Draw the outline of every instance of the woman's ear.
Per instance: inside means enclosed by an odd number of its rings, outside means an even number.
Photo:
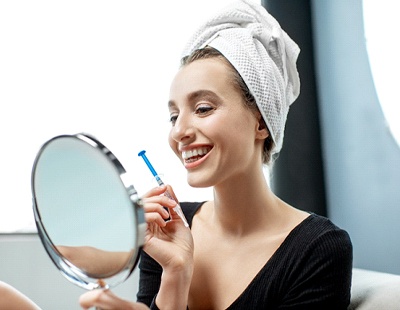
[[[264,139],[263,140],[269,137],[269,131],[266,125],[264,120],[260,114],[258,116],[258,127],[256,130],[256,138],[260,139]]]

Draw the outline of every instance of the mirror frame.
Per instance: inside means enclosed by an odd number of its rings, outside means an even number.
[[[65,277],[71,282],[81,287],[89,290],[99,288],[103,288],[107,289],[115,286],[125,281],[132,273],[138,262],[142,248],[144,244],[144,238],[147,225],[145,221],[144,212],[142,206],[142,202],[137,193],[133,185],[127,179],[126,171],[114,154],[99,141],[91,135],[84,133],[79,133],[72,135],[60,135],[52,138],[43,144],[36,156],[32,169],[31,180],[31,186],[34,218],[39,237],[48,255],[64,277]],[[41,220],[40,209],[37,203],[35,191],[35,174],[38,162],[43,152],[50,143],[59,138],[67,138],[76,139],[82,141],[104,155],[117,172],[120,178],[122,183],[125,187],[135,215],[133,220],[135,221],[134,225],[137,237],[133,245],[133,249],[137,249],[131,255],[125,266],[115,274],[106,279],[93,277],[88,275],[66,259],[57,249],[47,232]]]

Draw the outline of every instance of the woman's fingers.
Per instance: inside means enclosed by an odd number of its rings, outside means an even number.
[[[164,185],[160,186],[158,186],[153,188],[143,195],[142,198],[154,197],[152,196],[154,196],[163,194],[166,190],[166,186]]]
[[[169,214],[167,209],[164,207],[167,207],[172,204],[168,203],[163,202],[160,198],[160,201],[144,201],[144,204],[143,208],[146,213],[150,213],[154,212],[158,213],[164,218],[168,218]]]
[[[159,212],[160,214],[164,213],[165,207],[170,208],[174,208],[177,203],[173,200],[165,196],[156,196],[154,197],[148,198],[144,198],[142,199],[143,205],[145,212]]]
[[[181,219],[181,216],[184,217],[183,213],[179,206],[177,210],[176,207],[178,203],[178,200],[171,186],[169,185],[163,185],[152,189],[143,196],[142,195],[143,208],[145,212],[146,223],[157,223],[161,228],[166,226],[165,220],[171,217],[172,220],[182,220],[184,224],[186,219]],[[166,208],[173,209],[168,211]],[[176,213],[180,211],[180,214]]]
[[[164,221],[170,217],[170,215],[167,208],[175,207],[176,202],[164,196],[155,196],[157,197],[145,198],[143,200],[143,208],[145,212],[145,216],[146,222],[150,223],[157,222],[160,226],[164,227],[166,223]]]
[[[139,310],[150,309],[146,305],[139,303],[135,303],[124,300],[113,294],[110,290],[96,289],[97,290],[92,290],[81,295],[79,299],[80,306],[84,309],[88,309],[92,307],[96,307],[106,309],[132,310]]]
[[[156,223],[163,227],[165,226],[165,220],[171,216],[166,208],[172,208],[176,206],[176,201],[167,197],[164,194],[167,188],[166,186],[159,186],[161,187],[156,187],[152,189],[143,196],[142,197],[143,207],[145,214],[146,222],[151,223]]]
[[[145,213],[145,219],[148,224],[152,223],[156,223],[157,225],[161,227],[165,227],[167,223],[166,222],[164,218],[159,215],[161,214],[154,212],[150,213]],[[167,216],[166,219],[168,218]]]

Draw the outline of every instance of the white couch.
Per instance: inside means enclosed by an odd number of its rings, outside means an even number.
[[[348,309],[351,310],[400,310],[400,276],[398,275],[355,268],[353,270],[352,288],[351,291],[351,302]]]

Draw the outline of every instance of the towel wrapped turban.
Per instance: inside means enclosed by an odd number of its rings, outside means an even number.
[[[278,153],[282,146],[285,125],[290,105],[296,100],[300,91],[300,82],[296,64],[297,58],[300,50],[297,45],[280,26],[276,19],[269,14],[262,5],[247,0],[242,0],[231,4],[201,26],[194,34],[185,47],[182,56],[187,56],[197,49],[210,46],[221,52],[224,56],[239,73],[254,97],[261,114],[265,121],[275,145],[271,153]]]

